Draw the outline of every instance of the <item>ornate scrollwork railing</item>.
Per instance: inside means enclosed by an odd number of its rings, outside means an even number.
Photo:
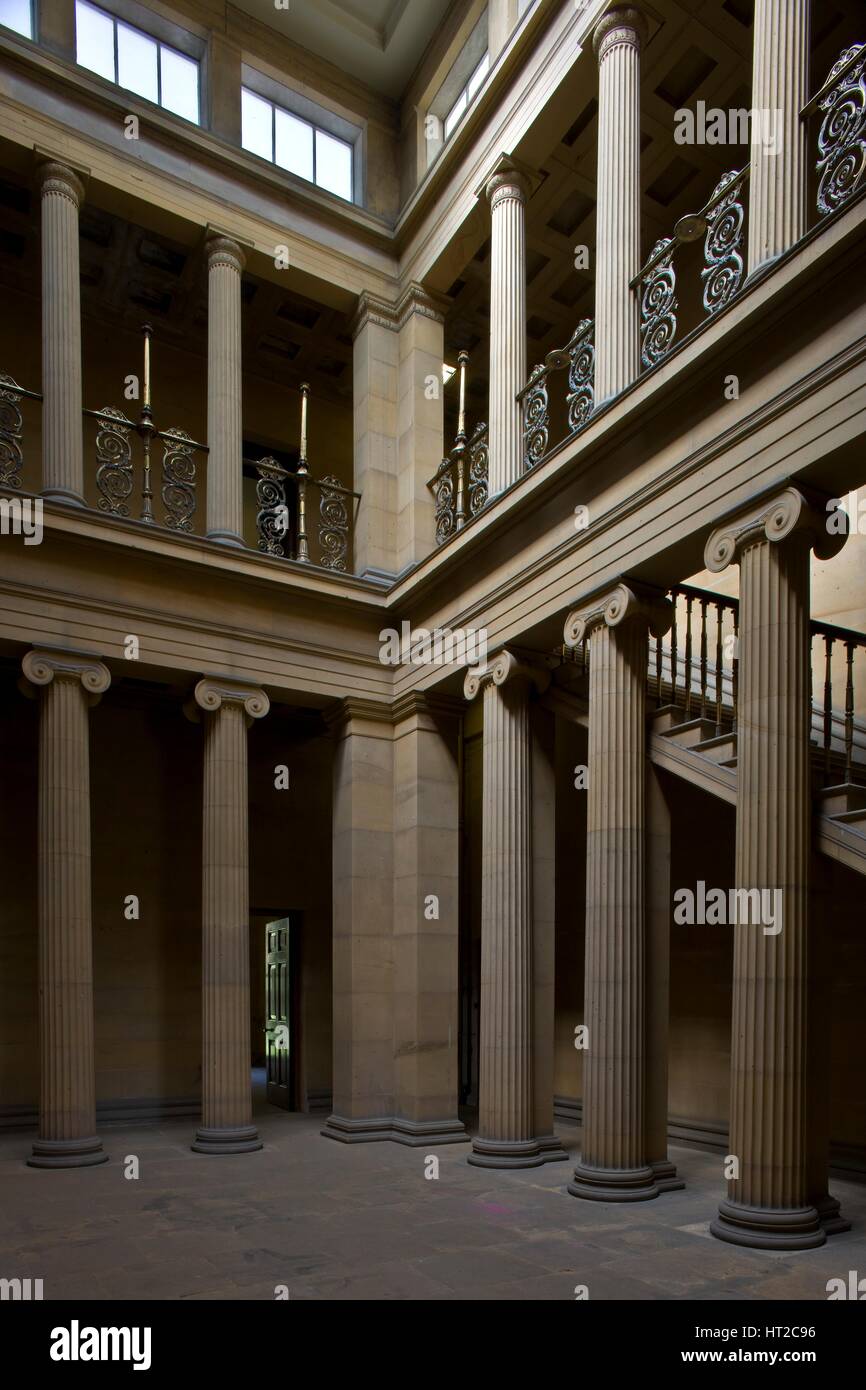
[[[675,256],[680,246],[704,238],[703,309],[708,316],[713,316],[730,303],[741,287],[744,265],[742,252],[746,214],[743,193],[751,166],[727,172],[719,182],[710,198],[700,212],[683,216],[675,225],[673,237],[658,240],[647,262],[630,285],[641,293],[641,363],[645,370],[654,366],[669,353],[677,337],[679,308]]]
[[[310,476],[307,455],[307,428],[310,387],[305,383],[300,386],[301,406],[300,447],[297,468],[293,471],[282,466],[271,455],[247,466],[256,469],[256,495],[259,506],[256,520],[257,548],[264,553],[304,563],[317,563],[320,567],[345,572],[349,567],[352,503],[360,495],[343,486],[334,475],[317,480]],[[318,559],[312,560],[307,529],[307,490],[310,485],[319,488]]]
[[[823,113],[818,139],[818,156],[816,167],[819,178],[817,197],[817,209],[820,216],[826,216],[844,205],[860,188],[866,168],[866,44],[855,43],[843,51],[832,67],[824,84],[800,113],[806,117],[817,111]]]
[[[147,524],[156,524],[153,506],[152,458],[153,442],[158,439],[163,445],[160,482],[160,497],[163,509],[162,524],[171,529],[186,533],[192,532],[197,500],[195,452],[208,453],[207,446],[197,442],[185,431],[175,426],[161,432],[154,423],[151,398],[151,327],[145,324],[142,329],[144,367],[142,404],[138,421],[131,419],[122,411],[109,405],[98,410],[84,409],[83,416],[96,420],[96,484],[99,509],[115,517],[132,518],[132,498],[135,487],[134,439],[140,440],[140,511],[135,519]]]
[[[0,373],[0,487],[20,488],[24,462],[23,443],[24,432],[21,404],[24,399],[42,401],[42,394],[22,388],[10,374]]]
[[[533,368],[528,381],[517,397],[522,409],[523,429],[523,465],[525,471],[530,471],[548,455],[551,421],[549,391],[551,374],[568,367],[566,403],[568,432],[566,438],[578,432],[587,422],[594,408],[594,347],[593,342],[594,320],[582,319],[565,348],[552,350],[543,362]]]
[[[466,394],[469,353],[461,351],[458,357],[457,377],[459,385],[458,427],[454,445],[427,485],[433,493],[435,508],[435,532],[437,545],[441,545],[483,509],[488,499],[488,428],[486,423],[479,422],[470,436],[466,433]]]

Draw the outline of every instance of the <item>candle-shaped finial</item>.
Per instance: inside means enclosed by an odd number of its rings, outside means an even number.
[[[458,440],[465,440],[466,434],[466,372],[469,361],[469,353],[464,350],[458,354],[459,383]]]
[[[301,397],[301,427],[300,450],[298,470],[307,473],[307,423],[308,401],[310,387],[308,383],[302,383],[299,388]]]
[[[143,409],[149,414],[151,410],[151,353],[150,348],[153,331],[152,326],[144,323],[142,330],[144,341]]]

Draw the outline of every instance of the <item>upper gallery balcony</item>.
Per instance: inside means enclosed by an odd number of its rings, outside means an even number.
[[[328,281],[329,258],[360,261],[357,243],[345,253],[332,209],[316,274],[263,252],[264,236],[248,243],[215,200],[204,226],[139,176],[135,195],[49,149],[0,137],[0,277],[6,309],[0,327],[0,486],[82,506],[112,522],[160,528],[258,552],[270,560],[353,574],[384,584],[406,573],[577,438],[591,439],[596,422],[643,378],[676,361],[738,305],[749,285],[853,206],[864,189],[866,60],[856,4],[842,0],[826,23],[815,22],[801,91],[793,56],[770,109],[760,99],[779,54],[755,44],[750,6],[726,0],[714,24],[672,0],[652,12],[590,5],[579,44],[571,33],[572,67],[511,145],[483,143],[484,121],[506,120],[518,97],[500,62],[489,63],[473,108],[454,129],[454,147],[482,172],[472,208],[443,235],[453,149],[439,150],[418,190],[441,188],[423,222],[413,223],[412,199],[394,228],[376,231],[375,254],[353,285]],[[581,24],[566,7],[550,4],[524,10],[525,62],[556,23]],[[253,197],[247,224],[271,227]],[[711,126],[719,116],[732,125],[718,141]],[[191,150],[184,178],[194,184],[198,167]],[[420,253],[434,229],[437,253]]]

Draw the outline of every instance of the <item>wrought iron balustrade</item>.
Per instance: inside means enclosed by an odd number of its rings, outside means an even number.
[[[21,487],[24,462],[24,418],[21,403],[26,400],[42,402],[42,394],[24,388],[9,374],[0,371],[0,487],[13,489]]]
[[[486,506],[488,498],[488,425],[480,421],[468,437],[466,427],[466,390],[469,355],[465,350],[458,358],[459,392],[458,428],[454,445],[426,486],[434,493],[436,542],[440,546]]]
[[[527,383],[517,395],[521,409],[523,426],[523,471],[530,471],[548,455],[551,427],[550,376],[567,367],[566,422],[565,440],[576,434],[587,424],[594,408],[594,320],[585,318],[577,326],[565,348],[551,350],[544,363],[534,366]]]
[[[256,521],[257,548],[264,553],[343,572],[349,568],[353,505],[361,495],[344,487],[334,475],[317,480],[310,475],[307,454],[307,435],[309,386],[305,383],[300,386],[301,404],[301,433],[299,458],[296,471],[282,467],[271,455],[255,462],[244,460],[257,473],[256,494],[258,505]],[[316,545],[311,553],[308,526],[308,491],[310,487],[317,488],[319,497]]]
[[[684,215],[675,225],[673,237],[658,240],[645,265],[631,283],[631,287],[641,292],[641,363],[644,370],[652,367],[669,353],[677,336],[679,305],[675,259],[679,248],[704,238],[703,267],[699,275],[703,283],[702,308],[704,317],[712,317],[727,305],[739,291],[744,271],[743,249],[746,212],[744,193],[750,170],[750,164],[741,169],[729,171],[722,176],[708,201],[698,213]]]
[[[123,411],[109,405],[99,410],[83,409],[84,416],[97,422],[95,441],[97,507],[112,516],[135,519],[149,525],[160,523],[171,529],[185,533],[193,532],[197,501],[197,453],[207,454],[208,448],[179,428],[159,429],[154,422],[151,395],[151,327],[145,324],[142,329],[144,366],[142,404],[138,420],[127,417]],[[154,481],[154,441],[162,445],[159,475]],[[159,495],[160,517],[154,511],[155,485]]]
[[[866,44],[855,43],[843,51],[832,67],[824,83],[802,110],[801,115],[804,119],[821,112],[821,121],[817,137],[818,157],[815,168],[818,175],[817,210],[822,217],[836,211],[855,195],[862,185],[866,159]]]

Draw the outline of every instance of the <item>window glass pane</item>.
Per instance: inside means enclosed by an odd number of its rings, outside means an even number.
[[[28,38],[32,38],[31,0],[0,0],[0,24],[5,26]]]
[[[199,101],[199,66],[197,62],[164,45],[160,45],[161,79],[161,103],[164,108],[194,123],[198,123],[200,118]]]
[[[489,70],[489,55],[486,54],[476,69],[469,81],[467,88],[468,101],[471,102],[474,98],[477,92],[485,80]]]
[[[282,167],[299,176],[312,181],[313,177],[313,127],[287,112],[276,107],[275,134],[275,162]]]
[[[119,85],[155,103],[158,99],[158,46],[155,41],[139,31],[117,22],[117,48],[118,70],[117,80]]]
[[[448,139],[464,113],[467,106],[467,95],[465,90],[464,90],[451,110],[445,120],[444,130],[445,138]]]
[[[273,161],[272,118],[272,106],[244,87],[242,91],[242,147],[269,161]]]
[[[350,201],[352,200],[352,177],[353,149],[349,144],[317,129],[316,134],[316,181],[318,185]]]
[[[112,82],[116,80],[114,57],[114,21],[110,16],[81,0],[76,1],[76,57],[78,63]]]

